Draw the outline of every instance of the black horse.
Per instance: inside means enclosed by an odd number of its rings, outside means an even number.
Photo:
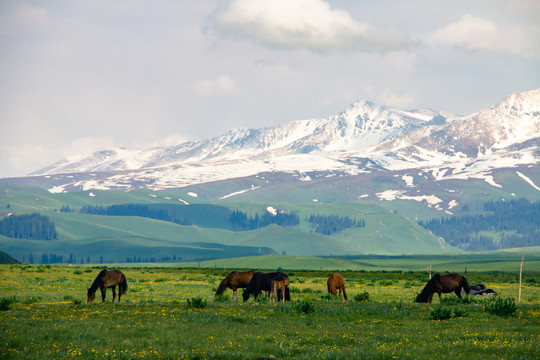
[[[449,293],[454,292],[461,300],[461,293],[462,287],[467,294],[471,291],[466,278],[459,274],[454,273],[452,274],[444,275],[436,274],[430,279],[420,294],[417,295],[416,302],[423,303],[432,302],[433,293],[438,293],[440,299],[441,293]]]
[[[281,272],[276,272],[272,273],[255,273],[251,279],[249,283],[242,294],[244,303],[252,296],[256,299],[262,291],[270,292],[272,289],[272,285],[274,281],[281,281],[285,279],[289,279],[287,275]],[[289,287],[287,286],[284,294],[282,294],[282,291],[278,291],[278,301],[284,296],[286,301],[290,301],[290,296]]]

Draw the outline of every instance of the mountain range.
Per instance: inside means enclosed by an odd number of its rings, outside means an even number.
[[[119,148],[96,152],[86,158],[74,160],[64,159],[43,169],[33,172],[30,176],[41,178],[51,192],[59,192],[98,189],[115,189],[132,190],[138,188],[159,190],[184,187],[263,174],[288,174],[297,180],[308,181],[315,176],[324,177],[411,171],[401,175],[408,186],[413,185],[416,176],[430,177],[434,180],[453,179],[482,179],[496,187],[492,174],[496,169],[536,165],[540,159],[540,89],[512,94],[490,108],[465,116],[427,109],[415,110],[402,110],[365,101],[356,102],[340,113],[327,118],[293,121],[273,127],[258,129],[236,129],[210,139],[186,142],[176,146],[151,148],[142,150]]]
[[[175,258],[185,260],[285,253],[291,255],[425,254],[458,252],[464,249],[497,249],[508,243],[531,248],[538,245],[538,228],[533,219],[525,225],[514,220],[532,217],[526,209],[513,215],[513,227],[500,230],[487,227],[466,229],[461,225],[472,219],[483,219],[492,213],[485,205],[502,207],[501,202],[512,206],[528,201],[532,207],[540,200],[540,94],[538,90],[512,94],[490,108],[465,116],[427,109],[404,110],[362,101],[352,104],[341,113],[325,118],[295,121],[264,129],[235,129],[214,138],[140,150],[118,148],[97,152],[85,158],[65,159],[25,177],[0,179],[0,217],[39,212],[55,224],[58,240],[48,241],[0,236],[1,249],[22,261],[31,255],[49,262],[52,255],[94,263],[103,258],[105,262]],[[141,206],[149,212],[165,212],[173,218],[189,220],[189,225],[138,216],[107,216],[80,212],[85,206],[104,207],[122,205]],[[296,226],[271,225],[247,231],[236,231],[231,224],[231,215],[239,211],[248,217],[283,214],[298,217]],[[352,228],[329,235],[317,233],[312,218],[360,220],[365,227]],[[454,234],[438,234],[422,225],[452,218],[459,223]]]

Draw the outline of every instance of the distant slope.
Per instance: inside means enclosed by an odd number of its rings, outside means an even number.
[[[333,257],[289,256],[271,255],[267,256],[211,260],[198,263],[172,263],[167,266],[196,267],[227,269],[257,269],[265,271],[280,270],[287,272],[299,270],[326,271],[401,271],[405,272],[414,271],[428,272],[430,265],[433,273],[457,272],[463,274],[467,271],[467,276],[481,282],[478,272],[495,272],[499,271],[519,273],[522,252],[498,251],[494,252],[426,255],[388,256],[379,256]],[[525,252],[523,271],[527,274],[540,274],[540,246]]]
[[[0,264],[19,264],[20,262],[12,257],[8,254],[2,251],[0,251]]]
[[[267,202],[204,202],[194,198],[198,203],[188,205],[170,193],[144,190],[133,192],[99,191],[59,194],[51,194],[35,188],[18,187],[0,183],[0,209],[0,216],[8,213],[38,212],[49,217],[54,223],[59,237],[57,241],[38,241],[1,237],[0,248],[21,259],[31,253],[37,263],[46,255],[63,255],[64,260],[73,255],[76,263],[84,262],[113,261],[142,260],[152,257],[155,261],[178,259],[186,260],[270,254],[274,253],[315,255],[376,254],[411,254],[456,251],[405,217],[375,205],[356,203],[318,203],[298,204]],[[193,226],[183,226],[170,222],[132,216],[110,216],[83,214],[76,212],[58,212],[59,208],[66,205],[75,210],[84,205],[104,205],[114,203],[130,203],[132,201],[171,211],[180,216],[193,219]],[[254,230],[237,232],[231,231],[228,221],[231,211],[238,209],[248,214],[263,214],[270,210],[297,214],[301,223],[293,227],[283,227],[272,225]],[[365,228],[353,228],[328,236],[314,233],[306,219],[312,214],[345,216],[365,220]]]

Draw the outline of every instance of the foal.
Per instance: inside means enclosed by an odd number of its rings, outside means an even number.
[[[286,290],[289,285],[289,280],[290,279],[286,278],[285,279],[278,281],[273,281],[269,300],[272,301],[276,294],[278,294],[278,291],[282,290],[282,294],[281,298],[282,302],[285,302],[285,294]],[[278,296],[278,302],[279,300],[279,294]]]

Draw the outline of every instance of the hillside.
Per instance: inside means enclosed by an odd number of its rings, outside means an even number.
[[[55,224],[58,240],[35,240],[0,237],[0,247],[20,259],[28,262],[31,254],[36,263],[61,257],[65,263],[69,258],[73,263],[106,262],[188,260],[273,254],[335,255],[354,254],[409,254],[451,252],[455,250],[409,219],[376,205],[357,203],[312,203],[303,204],[268,202],[215,202],[198,200],[195,204],[180,203],[169,193],[141,191],[130,192],[96,191],[89,193],[74,193],[52,194],[37,188],[20,187],[7,184],[0,184],[1,194],[0,199],[1,215],[37,212],[48,217]],[[85,205],[104,205],[136,203],[166,211],[178,216],[189,217],[192,225],[180,225],[173,222],[135,216],[108,216],[59,211],[63,207],[79,209]],[[300,222],[292,227],[272,225],[248,231],[232,231],[229,217],[232,212],[238,210],[253,215],[277,211],[297,216]],[[365,227],[352,228],[330,235],[316,234],[308,221],[310,215],[347,217],[364,221]]]
[[[12,257],[8,254],[2,251],[0,251],[0,264],[19,264],[20,262]]]

